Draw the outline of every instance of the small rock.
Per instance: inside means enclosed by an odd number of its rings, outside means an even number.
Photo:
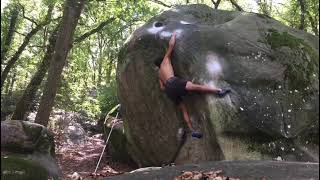
[[[83,178],[76,172],[75,172],[71,175],[71,179],[74,180],[82,180]]]

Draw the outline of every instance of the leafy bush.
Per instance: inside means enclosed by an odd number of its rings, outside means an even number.
[[[101,89],[99,92],[98,98],[100,110],[102,114],[105,114],[119,103],[119,101],[117,95],[117,87],[116,82],[113,81],[106,86],[102,88]]]

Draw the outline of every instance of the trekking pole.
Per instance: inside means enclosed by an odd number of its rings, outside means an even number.
[[[111,134],[114,126],[116,122],[119,112],[119,110],[116,115],[116,117],[112,124],[111,129],[109,133],[107,138],[106,143],[100,156],[99,160],[95,169],[94,174],[95,174],[97,170],[103,155],[106,147],[107,145]]]

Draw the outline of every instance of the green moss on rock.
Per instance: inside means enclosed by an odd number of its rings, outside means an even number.
[[[46,170],[38,164],[37,163],[22,157],[10,155],[11,156],[1,156],[1,179],[8,180],[24,180],[28,179],[33,180],[47,180],[48,178],[48,174]]]
[[[286,32],[281,33],[274,29],[270,29],[266,37],[267,42],[271,47],[271,49],[275,51],[276,56],[275,59],[281,61],[279,62],[287,67],[285,72],[285,76],[288,81],[289,79],[289,85],[291,89],[303,90],[305,87],[310,86],[314,82],[315,76],[318,77],[319,57],[318,53],[308,44],[302,39],[300,39]],[[289,47],[291,50],[291,52],[284,52],[280,49],[283,47]]]
[[[111,144],[113,148],[112,157],[115,160],[122,162],[129,162],[130,160],[131,159],[129,153],[128,155],[127,144],[127,140],[124,134],[123,134],[118,130],[116,130],[112,133],[111,138]]]
[[[280,33],[277,30],[273,29],[268,29],[269,32],[267,36],[267,41],[271,46],[272,49],[276,49],[283,46],[287,46],[293,49],[299,46],[303,41],[302,39],[295,38],[295,37],[291,35],[286,32]]]
[[[33,141],[31,142],[36,142],[41,134],[41,132],[43,128],[42,126],[33,124],[31,125],[27,122],[22,122],[22,126],[24,131],[28,137]]]
[[[54,157],[55,155],[54,142],[53,135],[46,129],[41,125],[32,124],[28,122],[22,122],[23,128],[27,136],[31,139],[34,144],[34,150],[37,151],[44,153],[47,153]]]

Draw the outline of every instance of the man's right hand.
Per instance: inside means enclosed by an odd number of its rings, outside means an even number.
[[[169,42],[169,46],[173,47],[175,44],[176,36],[176,32],[173,32],[173,33]]]

